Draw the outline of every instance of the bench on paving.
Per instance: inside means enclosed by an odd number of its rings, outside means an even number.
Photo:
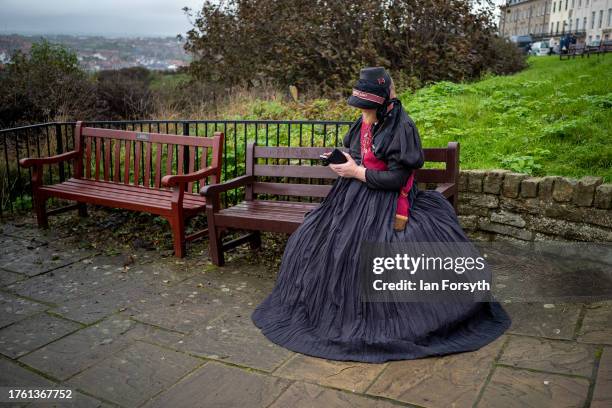
[[[323,198],[328,194],[332,187],[328,180],[337,178],[336,174],[328,167],[320,165],[319,156],[325,152],[329,152],[331,148],[309,147],[279,147],[257,146],[251,143],[247,145],[246,160],[246,174],[220,184],[206,186],[200,191],[207,201],[206,207],[209,235],[209,249],[212,262],[217,265],[224,265],[224,252],[244,243],[250,243],[251,248],[257,248],[261,244],[260,231],[275,232],[290,234],[295,231],[303,221],[306,213],[317,207],[319,203],[292,201],[258,199],[257,194],[264,194],[304,198]],[[416,174],[416,183],[436,184],[436,190],[443,194],[452,203],[456,211],[458,188],[459,162],[459,144],[451,141],[446,148],[423,149],[426,162],[442,162],[446,164],[444,169],[417,169]],[[238,204],[227,208],[220,208],[219,194],[241,187],[245,187],[245,199]],[[245,235],[228,242],[222,242],[223,234],[230,229],[251,231]],[[287,179],[289,182],[265,181],[269,177]],[[294,179],[310,179],[309,183],[296,183]],[[316,183],[316,180],[327,180],[329,184]],[[273,164],[266,164],[269,160]],[[309,165],[313,161],[316,165]]]
[[[86,127],[78,121],[75,128],[75,150],[44,158],[23,158],[19,163],[22,167],[31,168],[31,184],[35,210],[39,227],[48,228],[48,216],[76,208],[80,216],[87,216],[86,204],[91,204],[151,213],[164,217],[169,221],[172,231],[175,257],[184,257],[186,242],[206,235],[207,229],[185,237],[185,221],[199,213],[205,213],[206,198],[197,193],[199,183],[205,183],[209,176],[213,184],[220,181],[222,156],[223,134],[218,132],[211,138]],[[43,166],[55,164],[71,160],[74,164],[73,176],[64,182],[48,185],[43,185]],[[47,211],[46,200],[52,197],[74,201],[78,204]]]

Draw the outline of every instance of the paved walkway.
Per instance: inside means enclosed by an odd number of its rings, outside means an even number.
[[[515,324],[501,339],[478,351],[439,358],[376,364],[328,361],[292,353],[267,341],[251,323],[250,312],[273,287],[273,274],[264,266],[245,259],[233,259],[225,268],[214,268],[200,249],[191,249],[187,258],[180,261],[156,251],[138,250],[130,256],[124,251],[92,243],[69,229],[47,234],[35,229],[29,217],[24,225],[11,222],[0,225],[0,386],[67,387],[76,390],[72,404],[56,406],[109,407],[384,407],[407,406],[432,407],[612,407],[612,301],[595,304],[506,304]],[[51,406],[36,402],[27,406]]]

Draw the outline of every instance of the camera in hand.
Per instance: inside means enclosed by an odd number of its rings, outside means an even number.
[[[347,162],[348,161],[344,154],[338,149],[337,148],[333,150],[329,156],[321,155],[320,156],[324,166],[326,166],[330,164],[342,164]]]

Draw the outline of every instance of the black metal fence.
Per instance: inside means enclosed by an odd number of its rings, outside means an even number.
[[[87,126],[206,137],[212,136],[215,131],[221,131],[225,133],[222,181],[244,174],[245,159],[247,142],[253,141],[259,145],[274,146],[338,146],[352,123],[344,121],[297,121],[275,120],[266,121],[250,120],[143,120],[141,121],[104,121],[86,122]],[[26,157],[44,157],[62,153],[74,149],[74,122],[54,122],[0,130],[0,216],[31,208],[30,170],[23,169],[17,164],[20,159]],[[72,175],[72,167],[70,163],[62,163],[52,166],[45,166],[44,182],[49,184],[63,181]],[[226,202],[235,202],[239,197],[235,194],[225,198]]]

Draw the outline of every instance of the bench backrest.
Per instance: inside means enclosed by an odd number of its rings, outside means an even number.
[[[328,181],[338,177],[329,167],[320,165],[320,155],[331,150],[331,147],[283,147],[259,146],[249,143],[247,147],[246,158],[246,175],[261,177],[297,179],[310,179],[308,184],[289,182],[265,181],[257,181],[247,188],[245,193],[247,201],[253,199],[253,195],[258,193],[288,196],[313,197],[324,197],[329,193],[331,186]],[[459,144],[455,142],[449,142],[447,148],[432,148],[424,149],[425,162],[446,162],[445,168],[425,169],[417,169],[414,179],[419,183],[435,184],[446,183],[457,183],[459,170]],[[326,184],[316,182],[321,179],[328,182]]]
[[[223,134],[217,131],[212,138],[201,137],[86,127],[78,121],[75,131],[75,150],[82,152],[82,158],[75,164],[75,177],[142,186],[161,189],[161,180],[164,175],[185,174],[211,166],[217,167],[217,172],[211,178],[212,183],[220,183],[221,171]],[[200,186],[195,183],[188,183],[187,191],[192,192],[195,184],[196,189],[203,187],[205,179],[200,181]]]

